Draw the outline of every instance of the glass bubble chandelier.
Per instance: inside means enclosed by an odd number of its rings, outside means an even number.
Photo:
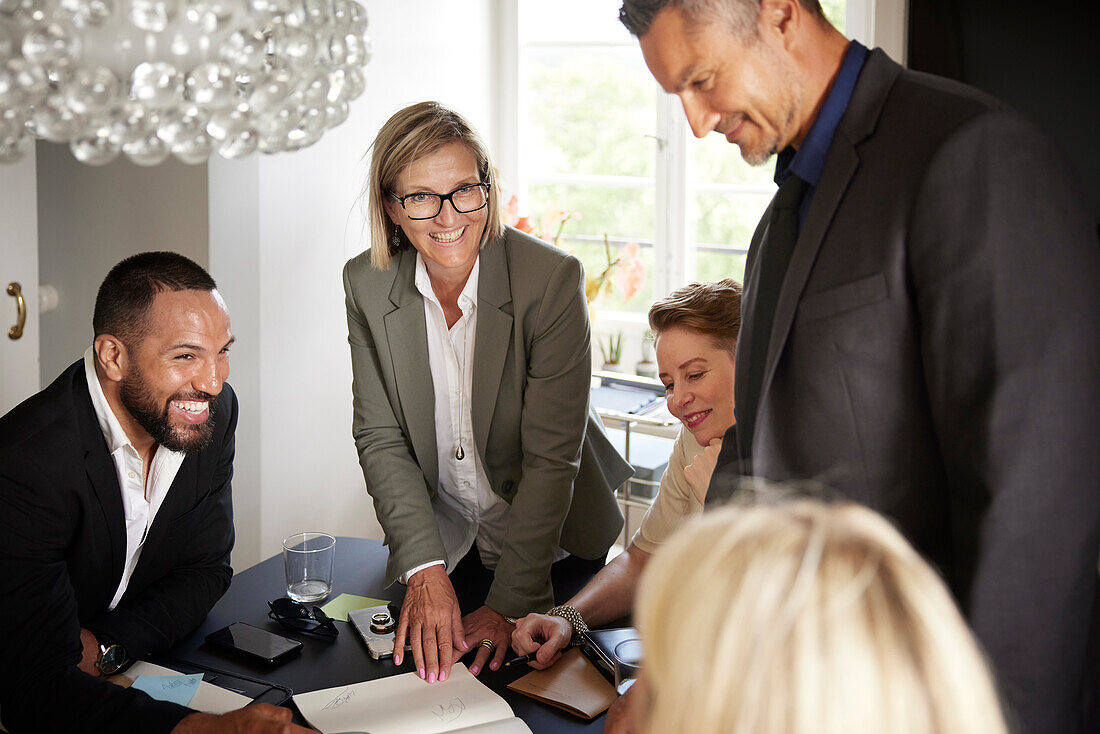
[[[362,68],[371,57],[365,8],[354,0],[0,0],[0,163],[18,161],[36,138],[68,144],[76,159],[88,165],[103,165],[122,155],[139,165],[154,166],[173,156],[189,165],[205,162],[215,152],[226,158],[239,158],[258,150],[265,153],[299,150],[316,142],[328,128],[341,124],[348,116],[349,102],[362,94],[365,84]]]

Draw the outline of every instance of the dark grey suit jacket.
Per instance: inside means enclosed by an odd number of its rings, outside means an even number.
[[[555,545],[586,559],[604,556],[624,522],[612,492],[633,473],[588,411],[591,365],[589,328],[581,265],[575,257],[509,227],[505,235],[481,250],[471,412],[476,445],[493,492],[510,503],[509,525],[486,604],[511,617],[549,608],[553,603],[549,572]],[[370,265],[369,250],[346,263],[344,276],[353,371],[354,435],[366,483],[389,546],[387,584],[417,565],[445,557],[431,504],[438,482],[434,397],[428,356],[423,299],[414,283],[416,251],[408,247],[383,271]]]
[[[83,360],[77,361],[48,387],[0,418],[0,600],[0,717],[11,732],[168,732],[191,710],[101,680],[77,670],[81,658],[80,627],[122,643],[133,659],[165,649],[199,625],[230,584],[232,572],[228,561],[233,542],[231,487],[237,404],[232,388],[225,384],[213,411],[214,431],[210,445],[185,459],[150,528],[138,563],[117,608],[107,611],[122,575],[126,546],[124,513],[117,475],[89,396]]]
[[[988,653],[1008,701],[1029,734],[1073,732],[1083,685],[1094,698],[1096,656],[1085,652],[1090,630],[1097,631],[1097,564],[1100,530],[1100,250],[1080,192],[1059,153],[1038,130],[994,99],[950,81],[904,70],[876,49],[869,55],[835,138],[798,239],[779,298],[759,401],[750,472],[773,480],[818,480],[892,518],[921,552],[940,569]],[[737,373],[747,375],[752,332],[758,254],[770,213],[766,213],[750,247]],[[741,380],[736,385],[737,406],[756,400]],[[714,480],[728,483],[736,472],[725,471]]]

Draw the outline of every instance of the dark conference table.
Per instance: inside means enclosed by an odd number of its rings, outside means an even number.
[[[227,592],[211,611],[202,626],[165,653],[165,657],[233,673],[238,673],[287,686],[297,694],[414,671],[411,653],[400,667],[390,660],[375,661],[350,623],[335,621],[340,633],[334,642],[288,630],[267,616],[267,602],[285,595],[285,575],[281,553],[235,575]],[[405,589],[397,583],[389,589],[382,588],[387,552],[380,541],[345,537],[338,537],[333,572],[333,590],[329,601],[343,592],[398,602]],[[525,665],[493,671],[486,669],[478,678],[503,697],[535,734],[602,732],[605,715],[586,721],[506,689],[508,683],[526,673],[530,669]],[[212,632],[239,620],[303,642],[301,654],[284,663],[272,666],[205,644],[204,638]],[[558,599],[569,598],[577,589],[555,589]],[[287,702],[295,711],[295,722],[305,724],[296,707]],[[469,666],[473,658],[472,652],[462,660]]]

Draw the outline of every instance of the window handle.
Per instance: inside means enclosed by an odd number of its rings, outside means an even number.
[[[644,137],[654,140],[657,144],[660,151],[663,151],[667,144],[667,139],[654,135],[648,134],[644,134]]]

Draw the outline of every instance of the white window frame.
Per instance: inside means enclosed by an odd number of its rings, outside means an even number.
[[[689,198],[698,193],[770,193],[766,188],[731,184],[693,184],[693,158],[688,147],[693,139],[677,97],[659,92],[656,108],[656,147],[655,202],[661,202],[654,213],[654,268],[650,275],[656,297],[694,279],[694,258],[688,243],[695,241],[694,218],[690,217]],[[528,212],[526,194],[531,181],[525,169],[525,152],[527,144],[520,111],[526,108],[526,92],[520,81],[526,78],[526,51],[520,39],[521,0],[494,0],[496,35],[497,135],[494,146],[499,174],[517,196],[521,212]],[[879,45],[893,58],[905,64],[908,0],[847,0],[845,12],[846,35],[871,48]],[[600,310],[592,327],[596,336],[621,331],[626,335],[625,354],[636,354],[647,321],[641,313]],[[648,179],[625,177],[558,174],[552,177],[542,176],[538,180],[570,184],[605,183],[620,186],[647,184]],[[593,44],[561,42],[538,46],[585,46]]]

